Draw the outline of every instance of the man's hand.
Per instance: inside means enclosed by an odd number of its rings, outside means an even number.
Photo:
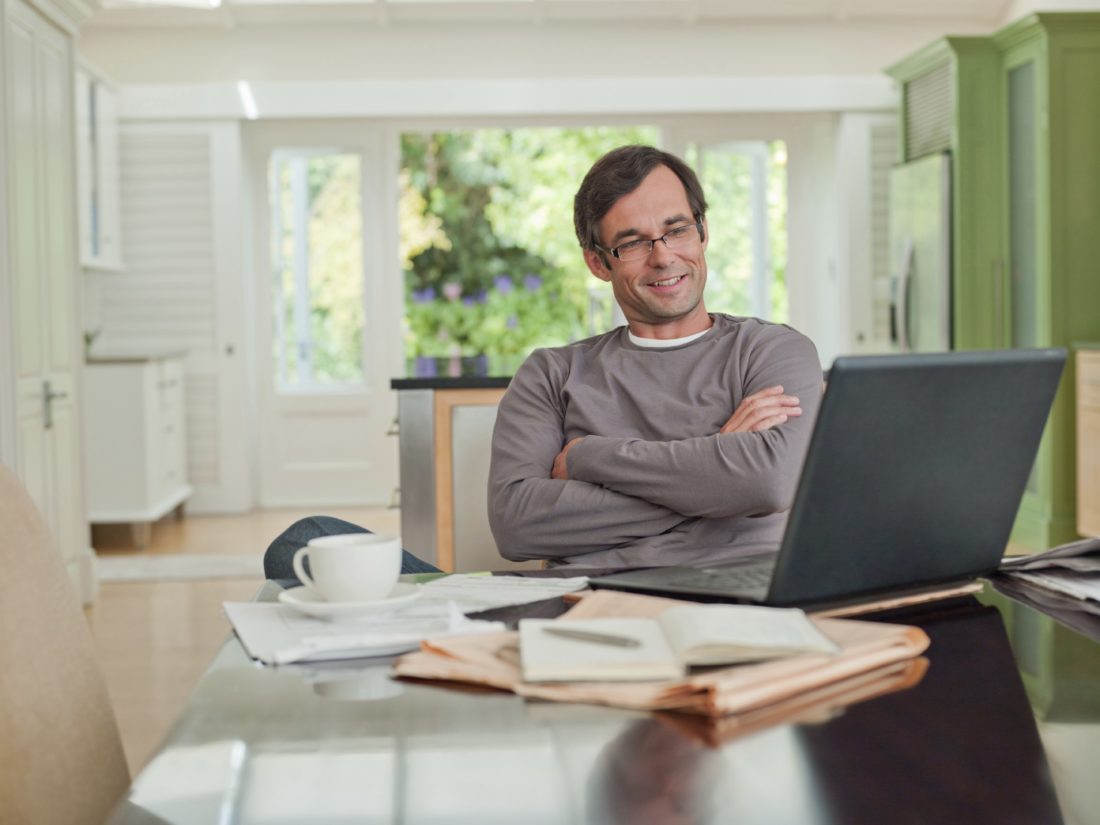
[[[789,417],[796,417],[802,414],[798,397],[783,395],[783,386],[774,386],[745,397],[737,408],[720,430],[720,434],[735,432],[756,432],[769,429],[786,422]]]
[[[582,437],[572,439],[568,442],[554,459],[551,476],[552,479],[563,480],[568,480],[568,476],[566,460],[567,454],[572,447],[582,440]]]

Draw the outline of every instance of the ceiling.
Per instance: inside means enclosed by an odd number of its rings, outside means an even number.
[[[545,24],[585,22],[668,22],[683,25],[704,25],[715,22],[730,23],[903,23],[907,21],[964,21],[995,26],[1004,21],[1014,4],[1011,0],[766,0],[554,0],[101,0],[103,8],[92,20],[93,25],[150,26],[172,25],[226,26],[353,21],[384,26],[405,23],[476,22]]]

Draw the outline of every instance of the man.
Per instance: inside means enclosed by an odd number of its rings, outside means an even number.
[[[707,312],[703,301],[708,233],[705,198],[695,174],[679,158],[651,147],[626,145],[607,154],[590,169],[574,200],[574,222],[587,266],[596,277],[609,282],[629,325],[568,346],[535,351],[517,372],[500,406],[493,438],[489,488],[489,521],[501,555],[510,559],[545,559],[556,566],[617,567],[707,563],[778,547],[820,397],[821,369],[813,343],[790,327]]]
[[[706,279],[706,202],[695,174],[679,158],[651,147],[626,145],[607,154],[587,174],[574,200],[574,222],[586,263],[595,276],[610,283],[629,326],[564,347],[536,350],[517,372],[500,406],[493,438],[489,488],[489,521],[500,553],[508,559],[545,559],[555,566],[616,567],[703,563],[778,547],[821,392],[821,368],[812,342],[786,326],[707,312],[702,298]],[[295,523],[270,545],[264,561],[267,578],[293,578],[290,561],[295,550],[317,535],[364,531],[360,525],[317,515]],[[403,573],[436,569],[406,552]]]

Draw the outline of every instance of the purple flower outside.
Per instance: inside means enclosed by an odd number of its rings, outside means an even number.
[[[435,358],[427,356],[417,356],[415,362],[415,373],[416,377],[435,377],[437,373],[437,363]]]

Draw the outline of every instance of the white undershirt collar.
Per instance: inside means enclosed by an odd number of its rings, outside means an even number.
[[[712,327],[684,337],[672,339],[665,339],[645,338],[637,336],[628,329],[629,340],[634,344],[642,348],[661,349],[670,348],[684,345],[697,339],[709,332]]]

